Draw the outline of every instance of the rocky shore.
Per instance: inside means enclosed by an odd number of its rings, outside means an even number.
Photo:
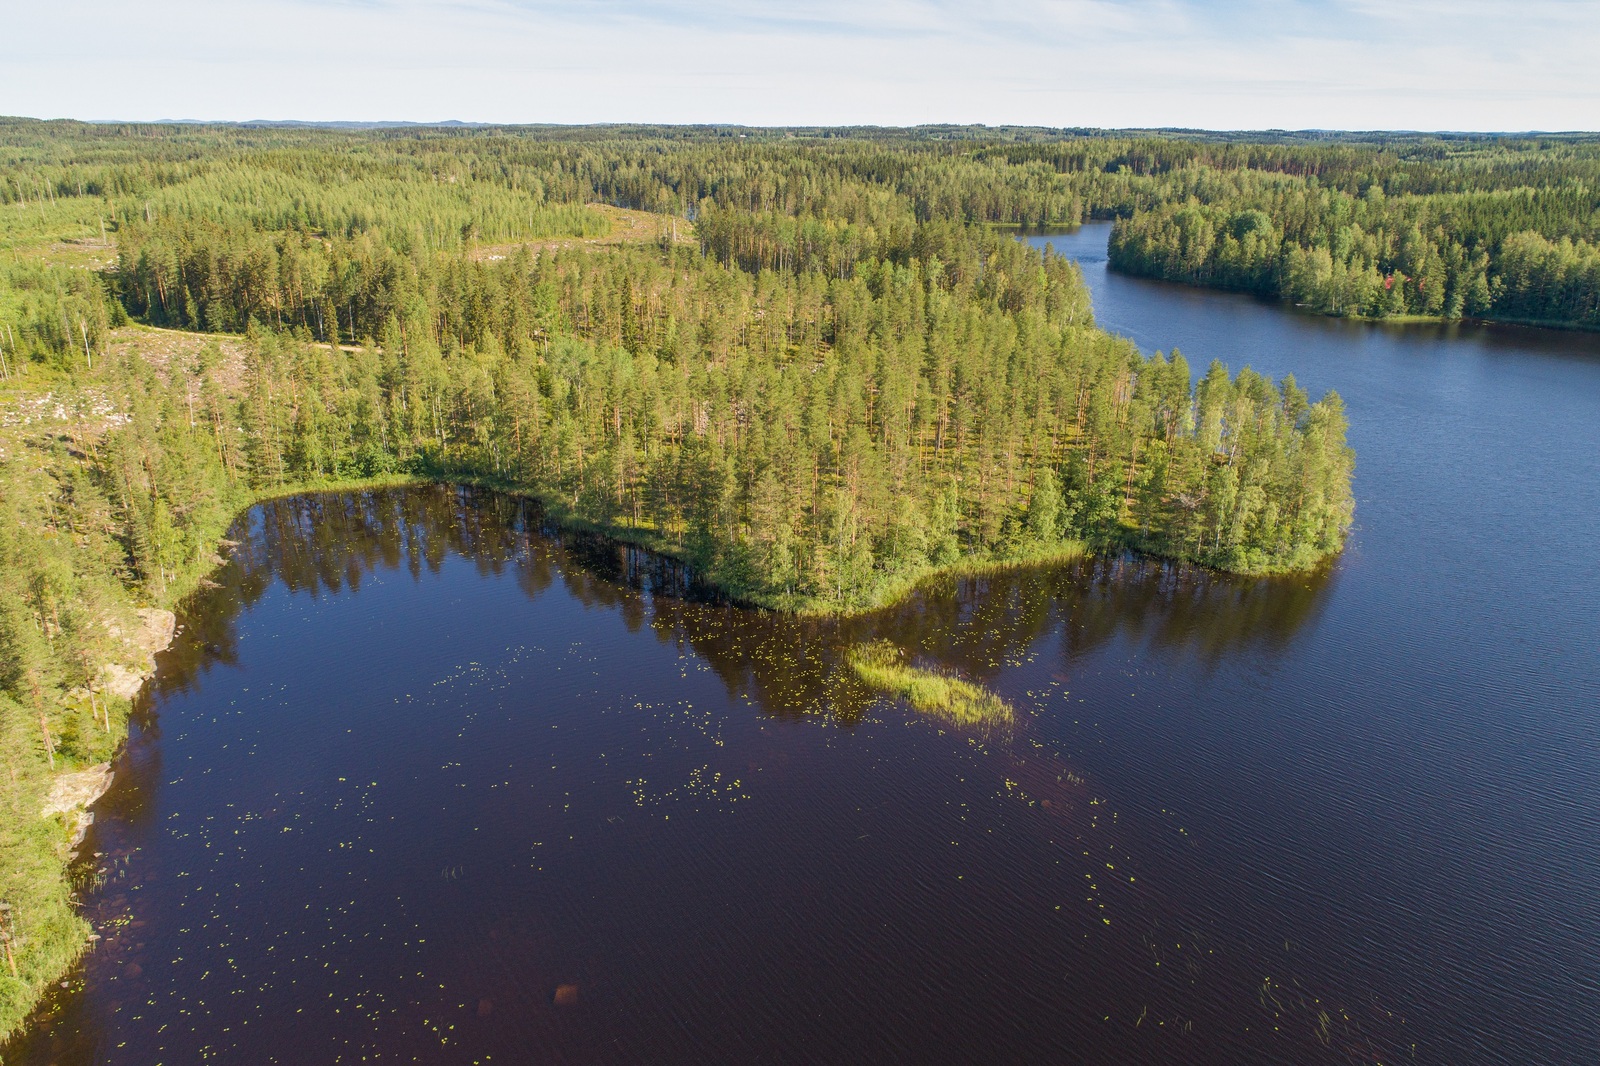
[[[139,626],[130,634],[113,624],[111,632],[125,643],[131,662],[109,663],[101,669],[98,691],[127,700],[133,700],[156,671],[155,655],[170,645],[177,630],[174,612],[153,608],[138,610]],[[91,808],[110,788],[114,777],[110,762],[56,775],[41,813],[43,817],[62,816],[68,824],[68,858],[74,858],[94,818]]]

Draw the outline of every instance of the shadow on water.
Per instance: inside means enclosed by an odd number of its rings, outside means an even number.
[[[1052,241],[1083,264],[1100,322],[1143,345],[1338,389],[1350,409],[1360,524],[1338,565],[1301,579],[1243,580],[1126,557],[933,581],[897,606],[854,620],[792,619],[721,603],[679,566],[600,539],[547,532],[536,507],[491,493],[441,487],[284,500],[251,511],[215,587],[196,596],[140,714],[82,867],[87,913],[106,937],[8,1063],[303,1060],[642,1061],[1274,1063],[1595,1061],[1600,830],[1595,522],[1600,484],[1592,441],[1600,389],[1600,337],[1503,327],[1355,323],[1286,313],[1277,305],[1107,273],[1104,224]],[[986,684],[1017,709],[1015,728],[993,738],[954,731],[862,690],[842,665],[845,648],[879,638]],[[581,986],[575,1010],[554,1001],[569,981]]]
[[[632,632],[648,626],[661,641],[684,642],[716,668],[732,697],[751,696],[765,712],[779,716],[829,711],[848,724],[876,697],[846,678],[842,652],[857,643],[884,638],[983,682],[1057,628],[1069,663],[1117,638],[1160,651],[1183,651],[1210,663],[1242,650],[1270,657],[1291,645],[1300,629],[1314,621],[1337,580],[1335,566],[1288,578],[1243,578],[1133,556],[1091,557],[1052,567],[1004,569],[975,576],[935,578],[893,607],[850,619],[801,618],[733,605],[680,562],[592,533],[561,530],[549,523],[537,502],[477,488],[434,486],[353,494],[312,494],[268,502],[253,509],[229,538],[237,545],[214,580],[218,587],[200,592],[183,612],[187,636],[166,653],[154,687],[162,695],[186,691],[213,665],[236,662],[235,619],[276,582],[312,597],[357,590],[376,571],[437,572],[449,554],[470,560],[482,576],[510,575],[531,600],[558,581],[584,606],[619,610]]]
[[[584,610],[618,613],[630,634],[649,634],[658,646],[682,649],[707,666],[734,705],[750,706],[763,718],[780,722],[812,718],[851,730],[868,722],[881,701],[846,669],[843,655],[855,643],[887,638],[926,660],[986,682],[1041,648],[1066,669],[1115,641],[1185,655],[1204,665],[1242,651],[1270,661],[1316,620],[1337,575],[1331,570],[1296,580],[1244,580],[1127,556],[931,581],[894,607],[850,619],[799,618],[739,607],[701,586],[681,564],[597,536],[552,530],[535,502],[478,489],[432,486],[348,494],[304,495],[252,508],[232,533],[228,561],[183,610],[181,638],[162,656],[154,690],[142,698],[114,788],[101,809],[105,829],[89,840],[94,857],[80,867],[87,914],[107,934],[86,969],[90,982],[112,982],[91,1001],[79,983],[55,996],[18,1052],[19,1063],[119,1061],[107,1048],[106,1018],[134,1008],[139,980],[162,963],[146,940],[147,920],[134,896],[183,873],[140,859],[138,845],[175,814],[155,802],[170,771],[163,764],[162,703],[202,692],[212,671],[241,664],[239,620],[276,586],[309,601],[355,593],[388,575],[437,576],[452,558],[467,561],[479,576],[512,581],[526,600],[538,600],[557,584]],[[1108,959],[1167,959],[1129,974],[1098,976],[1091,988],[1109,1013],[1139,1001],[1170,1034],[1216,1013],[1211,991],[1197,992],[1196,975],[1238,987],[1239,978],[1213,973],[1218,947],[1205,919],[1145,886],[1093,874],[1107,859],[1129,863],[1128,841],[1084,777],[1032,733],[1027,721],[997,749],[1000,760],[973,782],[999,774],[1008,800],[1031,808],[1042,820],[1025,832],[1030,847],[1085,866],[1089,894],[1079,917],[1117,914],[1098,949]],[[913,778],[906,786],[935,791],[926,802],[939,803],[938,784]],[[1037,1045],[1042,1034],[1019,1033],[1017,1048]],[[1020,886],[1005,890],[1029,901],[1039,889]],[[789,756],[780,751],[769,770],[780,772]],[[264,819],[283,817],[276,807],[256,813]],[[1016,863],[1015,854],[999,852],[994,862]],[[1235,948],[1245,970],[1258,968]]]

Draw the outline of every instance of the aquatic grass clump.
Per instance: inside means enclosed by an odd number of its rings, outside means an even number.
[[[864,683],[881,692],[904,699],[919,711],[940,717],[962,726],[988,726],[1012,723],[1015,713],[1008,703],[990,691],[958,677],[912,666],[906,662],[902,652],[887,641],[877,641],[849,649],[846,658],[853,671]]]

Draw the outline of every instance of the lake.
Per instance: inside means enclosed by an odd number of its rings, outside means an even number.
[[[142,707],[82,867],[86,908],[103,939],[10,1058],[21,1063],[646,1062],[1595,1063],[1600,1053],[1600,336],[1504,327],[1390,326],[1313,318],[1270,303],[1109,274],[1106,224],[1031,238],[1081,262],[1101,324],[1151,350],[1180,348],[1198,376],[1213,357],[1344,396],[1358,458],[1356,530],[1337,563],[1311,576],[1249,581],[1121,557],[937,583],[896,608],[843,623],[775,617],[720,603],[666,564],[589,538],[551,534],[534,505],[481,491],[436,487],[293,498],[252,509],[215,587],[196,597]],[[846,648],[882,637],[991,686],[1020,712],[1012,728],[955,730],[861,689],[842,666]]]

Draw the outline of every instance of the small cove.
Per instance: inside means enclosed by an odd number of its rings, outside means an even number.
[[[1101,324],[1151,349],[1181,347],[1198,372],[1212,356],[1345,395],[1358,457],[1358,527],[1347,554],[1326,571],[1289,580],[1238,580],[1123,558],[943,581],[889,610],[847,621],[789,619],[676,595],[675,581],[635,551],[544,534],[524,506],[492,494],[432,487],[280,501],[253,509],[219,585],[189,607],[90,844],[104,852],[87,905],[106,938],[19,1053],[22,1062],[327,1061],[898,1061],[1349,1062],[1586,1062],[1600,1049],[1589,1002],[1600,985],[1600,929],[1589,905],[1600,883],[1596,505],[1600,362],[1593,337],[1485,327],[1394,327],[1311,319],[1254,301],[1106,274],[1103,225],[1047,239],[1084,264]],[[920,718],[851,682],[844,649],[881,638],[986,684],[1019,711],[1011,732],[979,736]]]

